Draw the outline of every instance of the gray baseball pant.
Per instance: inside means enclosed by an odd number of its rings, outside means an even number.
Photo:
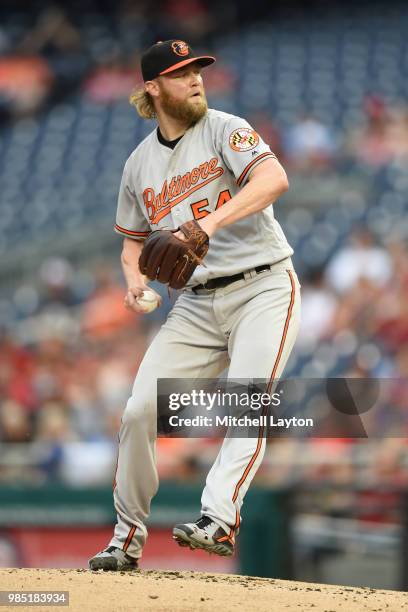
[[[131,395],[125,409],[119,434],[119,451],[114,487],[114,501],[117,514],[117,522],[110,545],[120,547],[133,557],[140,558],[147,536],[145,522],[150,512],[150,503],[157,491],[159,483],[156,462],[157,413],[156,392],[158,378],[216,378],[227,366],[230,379],[261,379],[276,380],[281,376],[297,336],[300,317],[300,286],[290,258],[286,259],[257,274],[253,271],[246,272],[244,279],[212,291],[201,290],[196,294],[191,290],[185,290],[178,299],[169,316],[147,350],[136,377]],[[208,474],[201,500],[201,513],[211,517],[229,533],[239,527],[243,499],[264,455],[266,440],[262,434],[259,438],[225,438],[214,463]]]

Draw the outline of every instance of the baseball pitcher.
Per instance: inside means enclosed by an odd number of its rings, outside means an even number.
[[[143,54],[141,62],[144,87],[130,98],[142,118],[157,119],[158,126],[137,147],[126,162],[120,187],[115,230],[124,237],[121,261],[127,283],[126,306],[136,312],[144,312],[139,299],[150,289],[147,280],[155,280],[183,290],[169,316],[145,354],[122,418],[114,493],[117,521],[112,538],[107,548],[94,556],[89,563],[91,569],[120,570],[137,568],[147,536],[145,523],[150,511],[150,503],[158,488],[156,461],[157,413],[156,387],[158,378],[216,378],[226,367],[230,379],[266,379],[270,392],[274,380],[280,377],[293,347],[299,326],[300,286],[291,261],[292,250],[274,216],[273,204],[289,187],[284,170],[269,147],[244,119],[207,107],[201,71],[216,60],[211,56],[197,56],[186,42],[177,40],[156,43]],[[241,509],[246,492],[262,460],[266,441],[264,428],[260,426],[258,438],[225,438],[207,478],[201,501],[201,517],[194,522],[175,525],[172,536],[180,545],[224,555],[232,555],[241,520]]]

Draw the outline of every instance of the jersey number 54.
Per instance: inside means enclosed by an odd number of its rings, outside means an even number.
[[[192,212],[195,220],[199,220],[208,215],[212,211],[208,209],[210,205],[207,197],[191,204]],[[220,192],[218,196],[217,202],[214,210],[216,210],[222,206],[231,199],[231,195],[228,189]]]

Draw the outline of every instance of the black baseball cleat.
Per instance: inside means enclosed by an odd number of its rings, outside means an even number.
[[[192,550],[197,549],[203,549],[210,553],[214,553],[223,556],[231,556],[234,551],[234,531],[232,528],[229,534],[224,531],[225,530],[207,516],[203,516],[194,523],[178,524],[173,528],[173,537],[180,546],[188,547]]]
[[[122,549],[112,546],[110,546],[97,554],[89,560],[89,568],[92,570],[117,571],[134,570],[138,568],[138,560],[129,556]]]

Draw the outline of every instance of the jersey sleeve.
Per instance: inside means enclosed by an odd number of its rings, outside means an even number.
[[[221,150],[224,162],[234,175],[236,179],[238,186],[243,187],[249,177],[251,172],[259,163],[268,158],[276,158],[276,156],[262,139],[258,133],[252,128],[248,122],[241,118],[234,116],[226,122],[223,132],[221,146]]]
[[[144,240],[151,232],[149,224],[147,220],[143,214],[139,204],[133,187],[130,180],[129,173],[128,162],[124,169],[119,191],[116,218],[116,222],[113,229],[120,234],[138,240]]]

